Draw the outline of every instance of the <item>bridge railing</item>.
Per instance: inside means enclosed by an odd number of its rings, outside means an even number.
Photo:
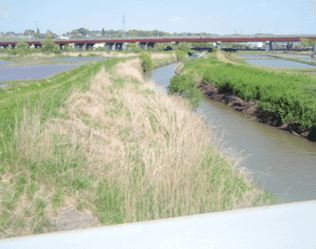
[[[316,37],[316,34],[295,34],[291,35],[211,35],[207,36],[203,35],[199,36],[151,36],[129,37],[93,37],[81,38],[59,39],[51,39],[56,42],[69,41],[93,41],[100,40],[104,41],[121,40],[149,40],[147,39],[158,40],[169,39],[173,40],[182,39],[219,39],[217,40],[228,38],[268,38],[266,39],[273,38],[299,38],[312,37]],[[33,39],[23,38],[8,39],[4,37],[0,37],[0,42],[17,42],[21,41],[28,42],[39,42],[47,39],[31,38]]]

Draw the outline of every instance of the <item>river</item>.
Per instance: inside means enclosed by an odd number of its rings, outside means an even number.
[[[215,126],[214,131],[219,137],[224,131],[223,140],[225,148],[233,148],[243,155],[248,157],[241,164],[253,172],[253,182],[259,187],[270,192],[284,203],[311,200],[316,200],[316,143],[307,140],[303,138],[294,136],[285,131],[280,130],[274,127],[251,121],[240,113],[228,107],[224,104],[204,98],[198,111],[205,115],[205,120],[212,123]],[[166,88],[169,84],[170,80],[175,74],[176,63],[168,66],[156,69],[145,78],[154,80],[157,85]]]

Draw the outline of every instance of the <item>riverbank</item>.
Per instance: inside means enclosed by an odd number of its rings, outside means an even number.
[[[242,112],[254,121],[262,122],[276,127],[290,131],[292,134],[301,136],[309,139],[315,141],[315,118],[313,115],[313,108],[315,108],[316,99],[314,94],[315,78],[298,73],[292,74],[281,73],[249,66],[240,63],[229,56],[222,53],[217,53],[214,55],[209,55],[207,59],[203,60],[195,60],[195,62],[186,62],[178,72],[185,77],[190,74],[200,75],[200,79],[196,82],[196,87],[203,90],[204,95],[211,99],[223,102],[235,109]]]
[[[218,89],[213,86],[209,85],[205,85],[201,83],[197,88],[202,90],[204,95],[208,98],[225,104],[235,110],[241,112],[248,118],[252,121],[263,123],[270,125],[283,130],[289,131],[292,135],[300,136],[305,138],[309,138],[307,131],[303,132],[297,133],[297,127],[292,128],[292,126],[288,124],[280,125],[277,124],[275,118],[274,120],[272,116],[268,116],[258,110],[258,103],[254,100],[250,101],[246,101],[231,94],[223,94],[219,93]]]
[[[0,189],[1,198],[0,209],[0,238],[55,231],[60,231],[105,225],[148,220],[235,209],[277,203],[270,194],[260,190],[244,178],[241,171],[236,171],[239,159],[225,158],[210,142],[213,137],[210,127],[192,113],[187,103],[178,96],[161,95],[154,92],[152,83],[146,83],[140,70],[140,63],[139,59],[119,58],[87,64],[73,70],[51,77],[47,80],[35,81],[10,93],[4,89],[0,95],[0,132],[1,136],[0,149],[1,176]]]

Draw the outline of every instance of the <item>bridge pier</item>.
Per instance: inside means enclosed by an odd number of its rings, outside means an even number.
[[[273,42],[269,41],[264,42],[266,43],[266,52],[268,52],[272,51],[272,43]]]
[[[313,52],[311,56],[312,58],[316,57],[316,44],[314,44]]]
[[[216,43],[216,47],[220,52],[221,48],[221,41],[217,41]]]
[[[34,44],[34,45],[36,49],[42,46],[40,45],[42,44]]]
[[[60,50],[63,50],[65,44],[59,44]]]
[[[86,50],[88,50],[96,44],[94,43],[86,43],[85,46],[86,46]]]
[[[81,51],[83,48],[84,44],[82,43],[78,43],[80,44],[75,44],[75,48],[77,51]]]
[[[142,49],[148,50],[147,49],[147,45],[148,47],[147,42],[139,42],[138,46]]]
[[[154,48],[155,42],[149,42],[148,45],[148,47]]]
[[[108,51],[113,50],[113,46],[115,49],[115,43],[106,43],[106,50]]]
[[[288,43],[287,41],[286,46],[286,50],[290,50],[291,46],[292,47],[289,41]]]
[[[123,43],[116,43],[115,46],[115,50],[117,50],[122,51]]]

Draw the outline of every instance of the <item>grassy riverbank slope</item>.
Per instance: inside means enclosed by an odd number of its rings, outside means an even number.
[[[263,122],[267,122],[273,125],[285,128],[285,127],[311,139],[315,136],[315,130],[316,118],[315,114],[316,100],[316,82],[315,77],[308,76],[298,72],[295,74],[290,74],[282,72],[276,72],[256,67],[239,64],[238,61],[231,60],[223,53],[217,53],[215,56],[211,55],[204,59],[199,59],[186,61],[179,72],[183,80],[192,77],[192,75],[198,75],[194,84],[205,90],[208,95],[213,95],[213,98],[220,99],[227,103],[234,101],[233,105],[241,107],[252,108],[251,114],[256,116]],[[220,98],[215,94],[221,94]],[[240,98],[237,101],[235,97]]]
[[[238,158],[225,158],[213,144],[215,139],[209,126],[204,123],[202,118],[194,115],[186,102],[178,96],[169,96],[158,94],[153,91],[153,84],[144,82],[139,59],[121,58],[86,64],[76,69],[53,76],[46,80],[27,82],[11,89],[0,90],[0,170],[1,174],[0,189],[0,238],[55,231],[66,230],[195,214],[242,208],[275,203],[275,199],[268,194],[261,191],[242,177],[241,172],[236,170]]]

